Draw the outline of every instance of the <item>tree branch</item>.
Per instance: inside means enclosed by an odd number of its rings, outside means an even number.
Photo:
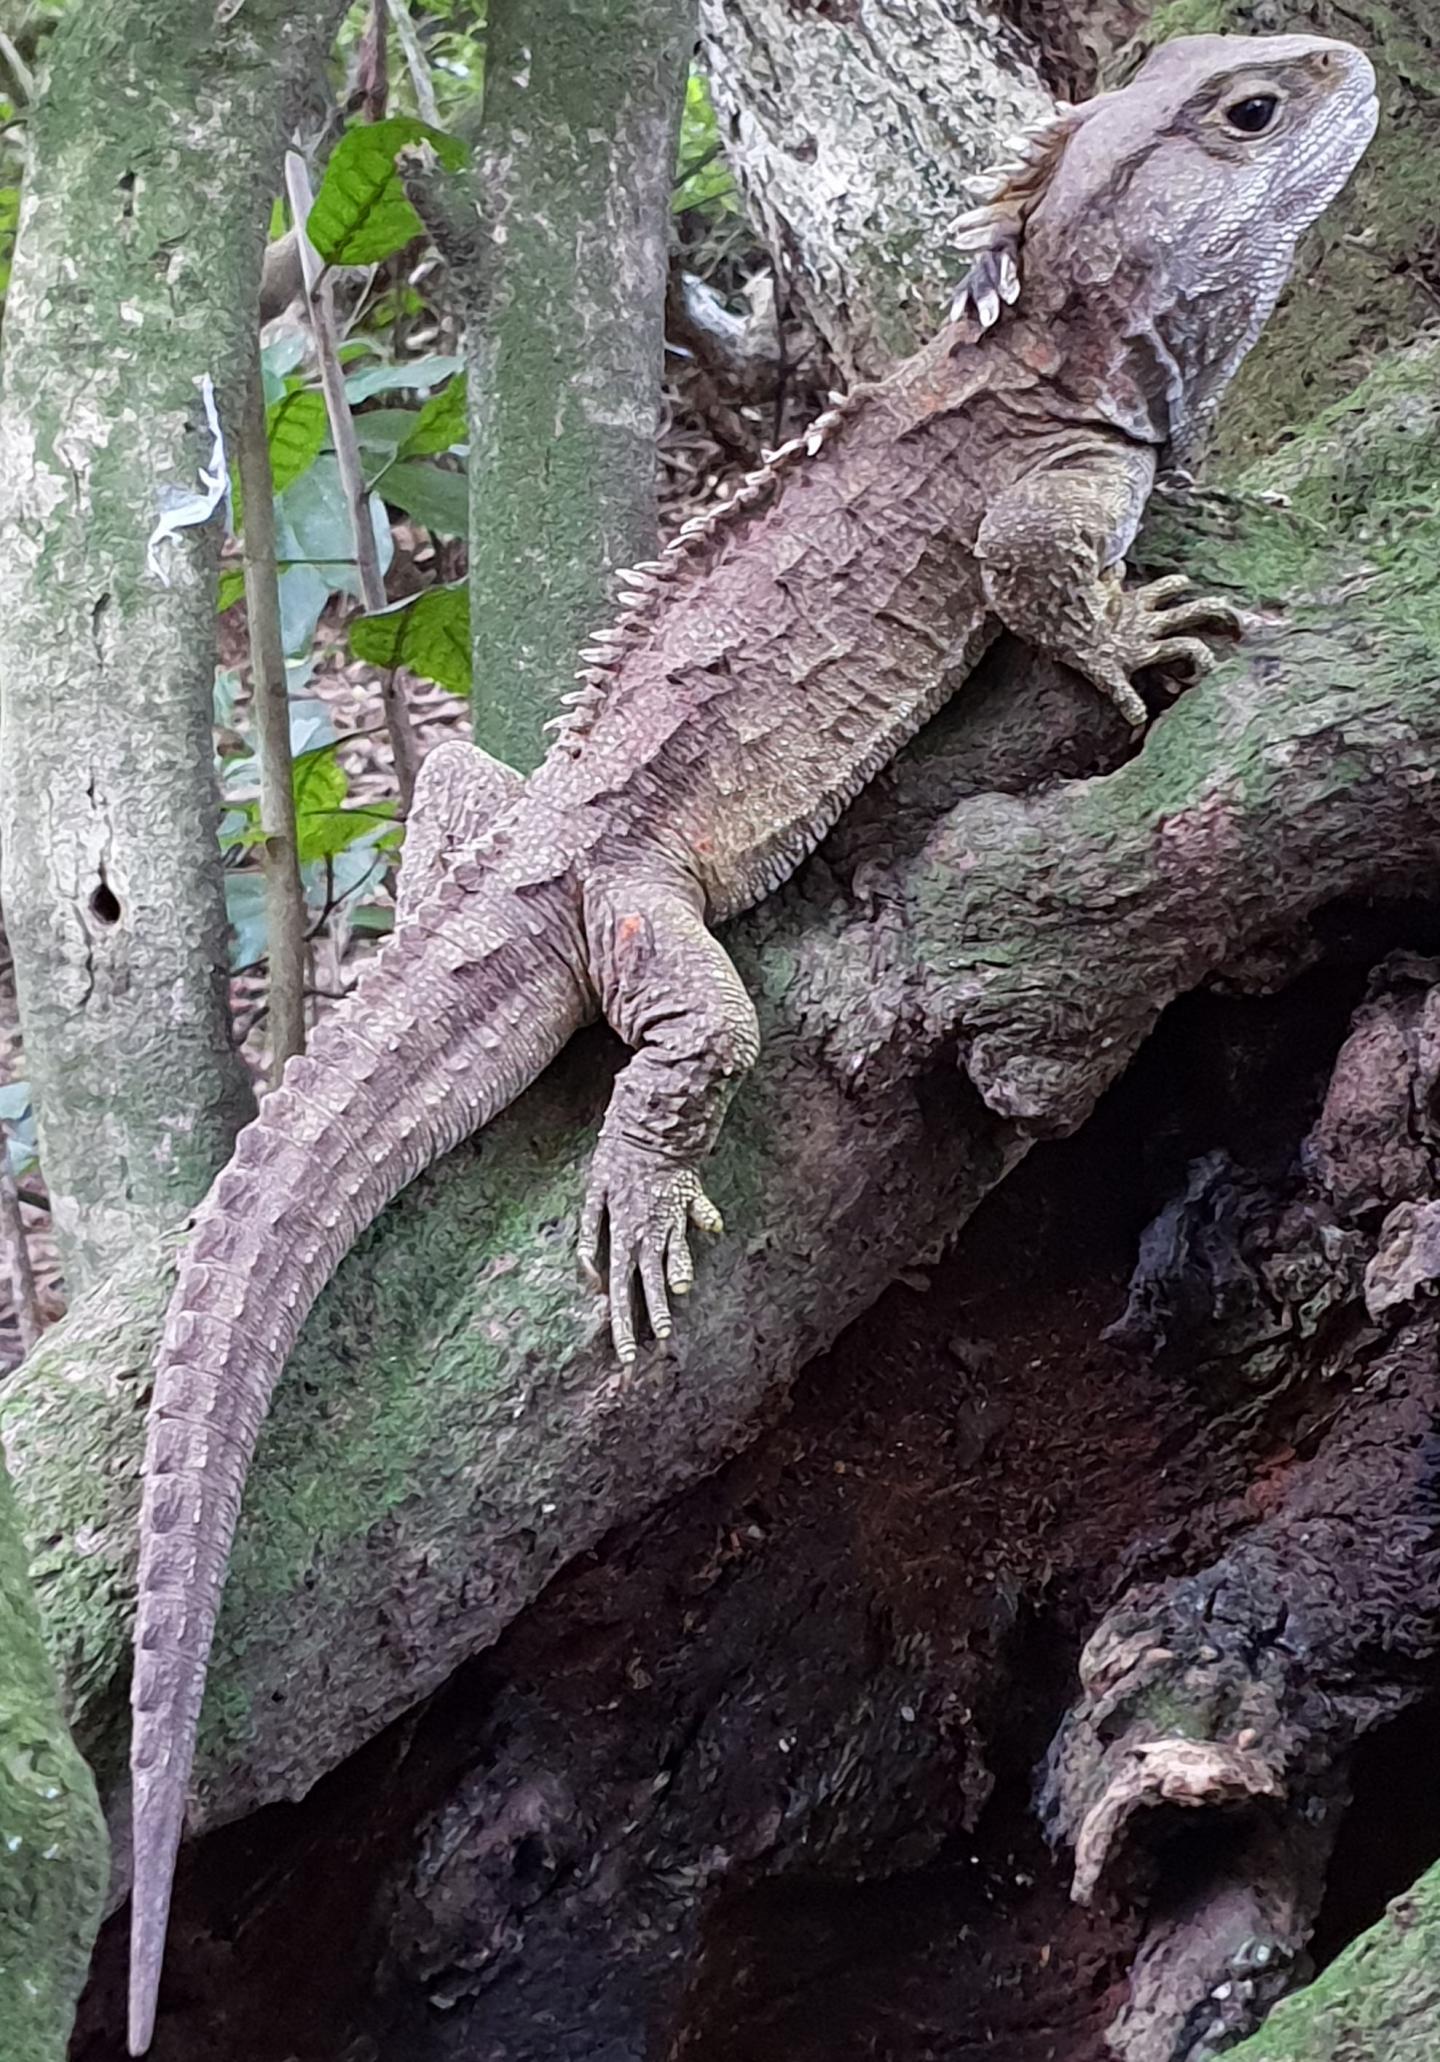
[[[305,295],[342,490],[350,516],[363,605],[368,614],[383,612],[387,601],[357,435],[345,388],[344,371],[340,361],[331,281],[305,229],[313,201],[308,171],[300,154],[290,151],[285,157],[285,180],[297,237]],[[381,691],[402,813],[408,813],[420,759],[403,687],[394,668],[381,673]]]

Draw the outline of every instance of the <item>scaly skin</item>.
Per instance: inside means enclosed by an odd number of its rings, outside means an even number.
[[[602,1013],[635,1050],[604,1118],[581,1227],[581,1260],[596,1279],[606,1233],[612,1330],[622,1364],[636,1356],[636,1288],[657,1337],[671,1329],[670,1297],[691,1285],[688,1228],[720,1229],[699,1172],[758,1041],[754,1008],[711,927],[777,887],[856,794],[953,692],[1003,627],[1079,669],[1136,724],[1146,715],[1131,676],[1149,665],[1209,663],[1198,629],[1239,627],[1227,604],[1185,597],[1183,580],[1126,592],[1121,567],[1162,456],[1186,453],[1280,291],[1298,235],[1338,191],[1374,131],[1373,73],[1357,51],[1315,39],[1195,39],[1164,46],[1129,87],[1060,116],[975,215],[983,248],[951,325],[887,381],[851,397],[742,490],[729,512],[682,535],[657,564],[625,577],[633,608],[589,650],[577,709],[529,782],[464,746],[444,746],[427,760],[414,801],[395,937],[265,1103],[194,1220],[162,1340],[146,1455],[134,1688],[134,1886],[130,2047],[148,2046],[205,1670],[246,1469],[273,1386],[315,1295],[360,1230],[424,1166],[504,1108],[586,1021]],[[1230,118],[1269,102],[1257,134]]]

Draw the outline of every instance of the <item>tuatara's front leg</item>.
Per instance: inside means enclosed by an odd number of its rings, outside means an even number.
[[[1062,450],[995,496],[975,543],[988,605],[1006,627],[1030,644],[1078,670],[1138,728],[1148,720],[1146,708],[1131,681],[1141,668],[1181,663],[1196,677],[1213,665],[1213,653],[1196,633],[1203,629],[1239,634],[1243,621],[1229,600],[1190,594],[1190,580],[1174,575],[1128,591],[1123,585],[1123,556],[1133,538],[1154,474],[1154,453],[1116,440]]]
[[[705,926],[701,890],[678,873],[658,878],[629,869],[593,877],[586,886],[585,921],[591,973],[607,1020],[636,1051],[616,1082],[593,1161],[580,1229],[579,1256],[587,1276],[600,1287],[599,1249],[602,1227],[608,1228],[608,1283],[614,1344],[621,1363],[633,1362],[637,1352],[633,1301],[637,1275],[652,1329],[660,1339],[671,1331],[669,1295],[687,1292],[693,1277],[687,1234],[690,1225],[719,1232],[722,1219],[701,1186],[700,1175],[738,1081],[759,1055],[758,1025],[752,1002],[724,949]]]

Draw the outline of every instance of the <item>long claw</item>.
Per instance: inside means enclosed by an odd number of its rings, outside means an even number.
[[[630,1366],[638,1356],[632,1309],[631,1280],[634,1269],[634,1255],[627,1249],[622,1249],[612,1228],[609,1288],[610,1322],[613,1341],[617,1358],[623,1366]]]
[[[669,1296],[684,1294],[693,1282],[693,1266],[685,1233],[689,1221],[712,1234],[723,1229],[720,1213],[702,1191],[694,1169],[643,1146],[603,1137],[592,1169],[580,1226],[578,1246],[581,1269],[599,1287],[599,1247],[603,1225],[608,1235],[610,1324],[616,1355],[626,1368],[638,1357],[635,1303],[636,1277],[652,1334],[658,1340],[669,1338],[674,1328]]]
[[[666,1291],[664,1262],[660,1251],[648,1244],[640,1250],[639,1267],[646,1308],[652,1330],[657,1340],[668,1339],[673,1329]]]
[[[603,1291],[605,1284],[599,1265],[599,1237],[605,1210],[605,1191],[598,1182],[592,1181],[585,1198],[577,1237],[577,1255],[580,1271],[587,1284],[597,1292]]]
[[[1216,655],[1202,639],[1188,636],[1168,637],[1157,644],[1149,660],[1150,664],[1160,666],[1184,663],[1196,679],[1211,671],[1216,663]]]

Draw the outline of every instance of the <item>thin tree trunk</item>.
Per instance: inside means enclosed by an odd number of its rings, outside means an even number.
[[[0,747],[0,829],[6,921],[17,969],[27,1069],[35,1088],[43,1161],[68,1277],[77,1288],[107,1271],[145,1233],[180,1217],[206,1187],[249,1109],[248,1086],[230,1038],[211,735],[217,517],[198,524],[214,454],[205,396],[212,388],[224,420],[238,424],[253,348],[261,253],[290,107],[325,48],[339,9],[329,0],[300,13],[276,0],[199,13],[181,0],[93,0],[64,14],[31,130],[28,174],[6,316],[0,435],[0,668],[5,718]]]
[[[662,360],[669,211],[683,79],[694,30],[694,0],[493,0],[488,17],[484,122],[472,178],[480,235],[452,255],[452,272],[467,315],[470,371],[471,593],[475,736],[490,752],[526,771],[544,755],[543,723],[558,712],[589,634],[612,617],[611,570],[653,557],[657,546],[655,440]]]
[[[251,665],[251,689],[260,773],[268,981],[268,1034],[272,1082],[278,1082],[289,1058],[305,1049],[306,908],[299,869],[291,744],[288,677],[281,628],[273,489],[261,364],[255,351],[234,459],[244,510],[244,568]]]
[[[69,2032],[100,1917],[107,1877],[108,1843],[91,1773],[74,1746],[60,1709],[54,1672],[42,1642],[8,1475],[0,1456],[0,2037],[6,2062],[64,2062]]]

